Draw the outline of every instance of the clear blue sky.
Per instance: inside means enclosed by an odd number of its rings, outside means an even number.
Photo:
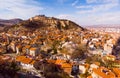
[[[87,25],[104,24],[120,24],[120,0],[0,0],[0,19],[7,19],[18,18],[27,19],[36,15],[43,14],[45,14],[47,16],[52,16],[60,18],[64,18],[69,19],[76,22],[77,23],[81,25]]]

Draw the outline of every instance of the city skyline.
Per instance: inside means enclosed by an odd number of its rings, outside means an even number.
[[[120,0],[28,0],[9,0],[0,0],[0,10],[1,14],[0,15],[0,19],[11,19],[15,18],[28,19],[36,15],[45,14],[47,16],[60,18],[64,19],[68,19],[73,21],[79,24],[80,25],[90,25],[107,24],[120,24],[119,22],[120,20],[120,10],[119,8],[120,4]]]

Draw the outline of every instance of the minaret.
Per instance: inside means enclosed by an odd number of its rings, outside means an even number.
[[[82,43],[83,39],[83,33],[80,33],[80,43]]]
[[[8,35],[7,38],[7,44],[10,44],[10,40]]]

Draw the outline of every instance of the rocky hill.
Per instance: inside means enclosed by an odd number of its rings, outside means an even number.
[[[81,28],[79,29],[83,30],[85,29],[75,23],[69,20],[63,19],[59,19],[52,17],[47,17],[44,15],[37,15],[37,16],[30,18],[29,21],[34,22],[34,21],[38,21],[45,25],[53,26],[58,28],[61,29],[66,29],[77,28]]]
[[[69,20],[64,19],[60,19],[52,17],[47,17],[44,15],[38,15],[36,16],[31,18],[27,20],[25,20],[17,24],[12,26],[13,27],[7,27],[6,26],[5,31],[9,29],[10,30],[16,28],[18,29],[16,30],[37,30],[35,29],[40,30],[44,30],[42,29],[46,30],[51,28],[61,30],[59,31],[69,30],[73,29],[71,30],[77,30],[82,31],[86,30],[86,29]]]

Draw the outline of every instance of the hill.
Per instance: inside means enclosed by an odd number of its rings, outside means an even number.
[[[36,16],[29,19],[29,20],[33,22],[34,21],[40,21],[42,24],[56,27],[60,29],[66,29],[77,28],[81,28],[79,29],[84,30],[84,28],[83,28],[75,23],[76,22],[73,22],[69,20],[64,19],[60,19],[52,17],[47,17],[44,15],[38,15]]]
[[[55,28],[59,29],[61,31],[72,29],[76,29],[81,31],[86,30],[84,28],[69,20],[63,19],[59,19],[52,17],[47,17],[44,15],[38,15],[36,16],[31,18],[27,20],[25,20],[17,24],[12,26],[13,27],[6,27],[5,30],[10,28],[10,29],[15,27],[19,29],[29,30],[33,30],[40,29],[40,30],[44,28],[44,29]]]
[[[31,45],[35,47],[40,47],[41,49],[41,51],[49,52],[48,50],[50,49],[50,54],[52,51],[53,55],[55,52],[55,54],[59,51],[64,52],[69,54],[73,53],[74,49],[76,49],[76,46],[82,43],[81,40],[82,42],[82,33],[86,32],[86,29],[69,20],[63,19],[59,19],[52,17],[47,17],[43,15],[40,15],[33,17],[27,20],[25,20],[15,25],[6,27],[5,27],[4,31],[6,31],[4,32],[11,36],[11,38],[17,41],[21,44],[23,44],[23,46],[29,44],[27,45]],[[70,45],[71,49],[68,53],[67,51],[69,50],[67,50],[68,48],[63,49],[63,50],[61,49],[63,44],[65,44],[64,47],[68,45]],[[22,40],[20,41],[20,43],[18,39]],[[26,40],[28,41],[26,44]],[[24,42],[25,40],[25,44]]]

